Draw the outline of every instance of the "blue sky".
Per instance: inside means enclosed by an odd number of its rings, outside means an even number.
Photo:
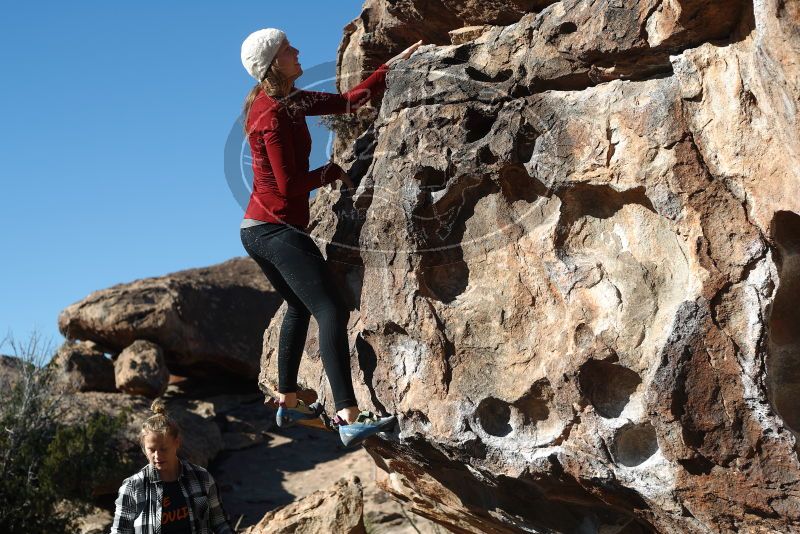
[[[5,4],[0,19],[0,116],[2,120],[0,143],[0,339],[8,333],[23,341],[35,329],[58,345],[63,339],[57,329],[58,311],[92,292],[118,283],[211,264],[246,254],[240,244],[238,227],[243,211],[226,182],[223,164],[224,147],[253,82],[239,62],[240,43],[250,32],[265,27],[281,27],[298,50],[307,76],[317,65],[333,63],[344,26],[360,14],[362,0],[307,0],[301,3],[279,2],[42,2]],[[320,133],[316,132],[312,168],[325,162],[320,156]],[[330,83],[315,90],[334,90]]]

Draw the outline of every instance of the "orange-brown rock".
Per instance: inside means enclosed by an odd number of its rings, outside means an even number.
[[[468,23],[493,25],[474,39],[452,46],[446,32],[466,25],[462,19],[426,18],[392,32],[387,13],[412,2],[374,1],[346,32],[340,51],[340,70],[356,73],[426,34],[438,35],[399,68],[392,69],[375,124],[337,156],[359,187],[351,196],[323,190],[315,200],[313,236],[321,241],[352,311],[349,327],[355,390],[363,407],[398,414],[399,432],[367,443],[388,491],[413,504],[415,511],[460,532],[788,532],[800,530],[800,466],[796,444],[800,429],[800,282],[800,146],[797,112],[800,102],[800,9],[796,3],[773,0],[700,2],[695,0],[609,1],[562,0],[512,22],[476,18]],[[313,330],[301,366],[300,384],[334,409]],[[266,392],[275,392],[279,312],[265,334],[260,381]],[[422,10],[446,4],[415,2]]]
[[[330,487],[316,491],[288,505],[269,512],[255,525],[245,530],[245,534],[315,534],[319,533],[366,534],[363,518],[363,506],[362,487],[359,478],[350,476],[350,478],[341,478]]]

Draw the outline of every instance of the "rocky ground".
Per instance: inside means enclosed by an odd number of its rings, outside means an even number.
[[[240,527],[255,525],[269,510],[289,504],[318,490],[325,489],[341,477],[358,476],[363,486],[363,510],[364,522],[369,532],[380,533],[442,532],[446,530],[409,511],[375,484],[375,464],[362,446],[352,451],[343,448],[336,434],[315,429],[298,427],[278,432],[272,430],[264,432],[264,442],[247,448],[222,452],[209,467],[220,485],[226,508],[235,524],[241,518]],[[266,417],[271,417],[274,412],[269,410]]]

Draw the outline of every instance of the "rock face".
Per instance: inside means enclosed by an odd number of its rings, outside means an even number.
[[[101,391],[112,392],[116,390],[114,376],[114,364],[93,342],[73,342],[67,341],[59,348],[50,364],[56,367],[59,379],[69,391]]]
[[[403,0],[392,2],[381,0],[367,0],[359,17],[347,25],[337,53],[338,59],[338,84],[341,91],[349,90],[356,85],[380,64],[419,40],[442,45],[462,41],[465,36],[477,33],[476,25],[510,24],[517,21],[525,14],[536,11],[553,2],[553,0],[495,0],[488,2],[473,0],[446,0],[424,1]],[[352,158],[352,132],[337,136],[334,145],[334,151],[341,156]],[[350,119],[354,124],[350,128],[360,134],[372,120],[364,108],[357,118]]]
[[[342,74],[349,75],[377,65],[420,39],[441,45],[450,44],[451,40],[449,32],[473,25],[496,24],[510,24],[517,21],[527,13],[536,12],[554,0],[495,0],[491,2],[472,0],[439,0],[426,2],[409,0],[389,2],[382,0],[367,0],[359,17],[345,27],[343,39],[339,48],[339,67]],[[345,77],[344,82],[350,87],[359,82],[349,83]]]
[[[154,343],[144,340],[137,340],[119,354],[113,365],[116,388],[123,392],[136,395],[141,395],[153,398],[157,397],[164,393],[168,385],[170,373],[165,363],[162,349]]]
[[[414,505],[414,511],[461,532],[577,531],[672,532],[790,531],[800,529],[800,467],[797,440],[800,424],[800,281],[800,142],[796,120],[800,96],[800,9],[795,1],[560,1],[509,23],[478,15],[469,24],[493,24],[473,40],[450,46],[446,32],[458,28],[431,16],[393,41],[388,15],[413,2],[368,2],[362,17],[346,30],[339,61],[343,72],[361,72],[368,56],[382,62],[399,42],[445,32],[390,75],[377,120],[340,158],[359,188],[352,196],[322,190],[315,201],[313,236],[321,240],[353,312],[349,324],[354,382],[361,406],[398,414],[401,431],[387,440],[372,439],[366,447],[384,473],[383,487]],[[301,366],[300,383],[334,409],[313,330]],[[265,334],[260,383],[267,394],[276,391],[276,356],[282,309]],[[420,10],[448,4],[416,2]]]
[[[342,478],[326,489],[317,491],[289,505],[267,513],[258,524],[245,530],[245,534],[314,534],[319,533],[366,534],[363,519],[362,487],[359,478],[351,477],[347,479]]]
[[[59,329],[66,338],[92,340],[116,352],[121,351],[138,339],[148,340],[161,346],[168,366],[173,373],[188,376],[228,376],[250,378],[257,376],[263,329],[281,302],[257,264],[249,258],[236,258],[211,267],[185,270],[160,277],[144,279],[98,291],[62,311],[59,317]]]

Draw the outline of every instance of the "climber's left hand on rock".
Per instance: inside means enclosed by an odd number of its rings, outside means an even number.
[[[404,60],[409,59],[416,49],[423,44],[423,40],[419,40],[419,41],[413,44],[409,47],[399,54],[395,56],[385,63],[390,67],[394,66],[397,63]]]

